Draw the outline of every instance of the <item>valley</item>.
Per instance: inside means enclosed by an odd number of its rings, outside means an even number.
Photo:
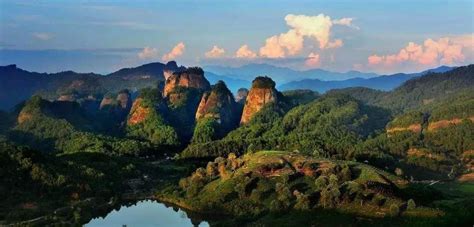
[[[49,224],[86,224],[120,207],[135,204],[148,204],[148,199],[183,210],[193,224],[206,223],[212,226],[247,225],[365,225],[369,224],[417,226],[421,225],[462,226],[472,222],[474,198],[473,168],[474,130],[474,65],[458,67],[446,72],[433,72],[408,80],[392,91],[380,91],[367,88],[348,88],[319,93],[308,90],[279,91],[271,77],[257,76],[248,89],[242,89],[234,96],[224,80],[211,84],[200,67],[178,67],[175,63],[155,63],[121,71],[107,76],[75,75],[61,83],[54,82],[48,90],[35,90],[27,101],[20,103],[11,111],[1,113],[0,135],[1,193],[6,196],[0,203],[0,225],[21,224],[37,226]],[[146,74],[156,78],[155,82],[140,84]],[[23,71],[8,65],[2,73]],[[123,83],[109,85],[105,82],[118,77]],[[24,75],[29,80],[52,76]]]

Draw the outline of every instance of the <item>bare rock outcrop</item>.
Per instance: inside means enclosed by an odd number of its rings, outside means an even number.
[[[253,80],[251,88],[246,99],[246,102],[243,111],[240,123],[245,124],[249,122],[254,115],[258,112],[266,105],[271,103],[275,103],[277,100],[277,92],[275,88],[275,82],[271,78],[267,77],[258,77]]]
[[[205,91],[210,89],[210,84],[208,80],[204,76],[204,71],[200,68],[188,68],[188,69],[174,73],[166,79],[163,95],[164,97],[168,97],[170,93],[178,87],[191,88],[195,88],[199,90]]]
[[[236,108],[236,103],[232,94],[227,87],[223,81],[219,81],[214,85],[212,86],[212,90],[208,92],[204,93],[199,104],[195,117],[197,121],[204,118],[211,118],[215,119],[218,123],[227,128],[229,128],[236,124],[236,119],[238,119]]]

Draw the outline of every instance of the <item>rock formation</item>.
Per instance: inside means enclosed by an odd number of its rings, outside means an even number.
[[[174,73],[166,79],[165,85],[163,93],[163,96],[168,97],[170,93],[178,87],[191,88],[195,88],[199,90],[205,91],[210,89],[210,84],[208,80],[204,76],[204,71],[200,68],[188,68],[188,69]]]
[[[144,121],[148,115],[150,111],[150,108],[146,107],[143,104],[142,106],[143,99],[141,98],[137,98],[133,103],[130,113],[127,123],[127,125],[135,125],[140,123]]]
[[[232,94],[227,87],[223,81],[219,81],[214,85],[212,86],[212,90],[208,92],[204,93],[199,104],[197,111],[195,116],[197,121],[204,118],[213,118],[220,124],[226,128],[230,128],[235,125],[237,117],[236,104]]]
[[[277,92],[275,88],[275,82],[271,78],[267,77],[258,77],[253,80],[251,88],[246,99],[246,102],[243,111],[240,123],[243,124],[248,123],[254,115],[258,112],[266,105],[270,103],[273,103],[277,101]]]

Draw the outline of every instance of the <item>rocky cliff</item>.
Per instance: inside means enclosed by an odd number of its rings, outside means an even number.
[[[251,88],[246,99],[246,102],[243,111],[240,123],[244,124],[250,121],[253,116],[258,112],[266,105],[270,103],[273,103],[277,101],[277,92],[275,88],[275,82],[271,78],[267,77],[258,77],[253,80]]]
[[[196,114],[196,121],[205,118],[211,118],[215,119],[218,123],[227,128],[230,128],[235,125],[238,116],[236,110],[236,103],[232,94],[227,87],[223,81],[218,81],[217,84],[213,85],[211,91],[204,93],[199,104]]]
[[[178,87],[191,88],[195,88],[199,90],[205,91],[210,89],[210,84],[208,80],[204,76],[204,71],[200,68],[196,68],[192,67],[194,68],[189,68],[181,71],[175,72],[171,75],[167,74],[168,78],[166,80],[164,89],[163,96],[168,97],[170,93]]]
[[[147,117],[150,112],[150,108],[145,106],[146,105],[142,105],[143,99],[144,98],[137,98],[133,103],[129,116],[127,123],[127,125],[135,125],[140,123],[144,121]]]

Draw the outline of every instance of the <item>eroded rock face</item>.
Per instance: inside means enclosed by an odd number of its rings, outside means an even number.
[[[178,87],[191,88],[195,88],[204,91],[210,89],[210,84],[208,80],[204,77],[204,73],[202,69],[198,68],[189,68],[180,72],[175,72],[170,76],[166,80],[164,89],[163,94],[164,97],[168,97],[171,92]]]
[[[172,70],[165,70],[164,69],[163,74],[165,81],[173,75],[174,71]]]
[[[270,103],[273,103],[277,101],[277,92],[275,88],[275,82],[271,78],[267,77],[257,77],[252,83],[252,87],[249,92],[246,101],[243,111],[240,123],[243,124],[248,123],[254,115],[258,112],[266,105]]]
[[[22,124],[24,122],[31,120],[33,117],[34,116],[30,113],[26,111],[22,110],[19,114],[17,120],[18,124]]]
[[[245,88],[240,88],[237,92],[237,94],[235,98],[235,101],[239,103],[245,104],[245,102],[249,92],[249,90]]]
[[[141,98],[137,98],[133,103],[130,113],[130,116],[127,122],[128,125],[133,125],[138,124],[144,121],[150,112],[150,109],[142,105],[143,99]]]
[[[233,126],[235,123],[237,118],[236,105],[232,94],[227,87],[223,81],[218,81],[217,84],[212,86],[212,91],[204,93],[199,104],[196,114],[196,121],[205,118],[214,118],[219,123],[224,126],[229,127]]]

